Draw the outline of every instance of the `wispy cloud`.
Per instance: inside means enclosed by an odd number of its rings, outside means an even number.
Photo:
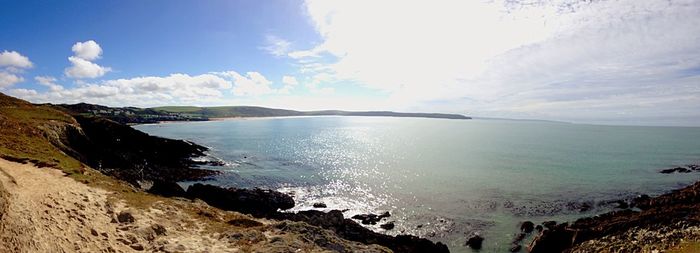
[[[395,1],[325,1],[307,0],[307,13],[324,41],[314,47],[289,54],[299,61],[301,71],[331,75],[336,79],[350,80],[371,88],[389,92],[395,104],[419,108],[437,101],[451,101],[445,110],[490,115],[514,115],[583,121],[599,118],[653,117],[663,110],[680,118],[696,116],[688,107],[700,110],[698,83],[689,82],[688,76],[696,76],[700,61],[700,4],[696,1],[631,1],[486,1],[442,1],[435,3]],[[684,103],[671,103],[673,97]],[[322,57],[324,53],[333,57]]]
[[[273,35],[265,35],[265,45],[260,48],[270,54],[278,57],[282,56],[286,56],[289,51],[292,43],[288,41]]]

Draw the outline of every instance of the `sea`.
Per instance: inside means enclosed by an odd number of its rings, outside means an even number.
[[[452,252],[475,252],[464,244],[469,236],[477,234],[485,238],[483,248],[478,252],[507,252],[523,221],[541,222],[551,220],[563,222],[614,210],[616,200],[632,198],[641,194],[657,195],[700,181],[700,173],[674,174],[660,174],[661,169],[700,163],[700,128],[681,127],[608,126],[539,121],[477,119],[466,120],[378,117],[321,116],[311,117],[251,118],[201,122],[184,122],[138,125],[133,127],[155,136],[187,140],[210,148],[208,159],[223,161],[226,165],[207,168],[223,171],[220,175],[204,183],[230,187],[275,189],[292,195],[297,203],[295,208],[286,211],[340,209],[348,218],[356,214],[390,212],[391,217],[369,228],[385,234],[411,234],[446,243]],[[378,226],[391,220],[396,227],[386,231]],[[327,208],[314,208],[313,203],[326,203]],[[525,244],[535,236],[529,235],[521,244]],[[196,182],[181,182],[185,186]]]

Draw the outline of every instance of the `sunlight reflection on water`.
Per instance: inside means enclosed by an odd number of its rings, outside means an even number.
[[[683,176],[658,174],[657,169],[697,161],[700,156],[700,128],[619,127],[509,121],[412,119],[353,117],[313,117],[307,118],[272,119],[244,121],[223,121],[189,124],[144,125],[135,127],[151,134],[194,141],[212,148],[211,155],[222,159],[232,166],[213,168],[227,171],[213,181],[206,182],[225,186],[274,188],[292,194],[298,204],[292,211],[313,209],[313,203],[323,202],[331,209],[349,209],[344,216],[390,211],[392,215],[388,220],[396,222],[396,228],[385,232],[376,225],[372,229],[390,234],[409,233],[445,242],[450,246],[452,252],[470,252],[463,246],[466,234],[479,231],[487,238],[482,252],[502,252],[507,249],[520,221],[568,220],[609,210],[596,204],[607,200],[632,196],[639,193],[658,193],[699,179],[697,174]],[[594,210],[580,214],[576,207],[582,201],[594,202]]]

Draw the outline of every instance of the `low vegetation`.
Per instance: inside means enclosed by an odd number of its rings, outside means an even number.
[[[76,127],[77,123],[71,116],[47,106],[34,106],[24,101],[0,94],[0,153],[4,158],[17,161],[29,161],[41,166],[48,166],[60,168],[70,175],[80,175],[84,168],[79,161],[67,155],[55,145],[60,137],[57,131],[70,127]]]

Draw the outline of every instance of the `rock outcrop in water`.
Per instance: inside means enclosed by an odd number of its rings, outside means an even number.
[[[481,249],[484,238],[479,235],[474,235],[470,237],[469,237],[466,242],[465,245],[473,249],[479,250],[480,249]]]
[[[391,216],[389,212],[388,211],[379,215],[373,214],[362,214],[354,215],[351,219],[356,219],[361,221],[362,224],[369,225],[375,225],[380,221],[383,219]]]
[[[289,195],[270,190],[224,188],[212,185],[194,184],[187,189],[187,197],[200,199],[212,206],[227,210],[247,213],[262,218],[303,222],[333,231],[339,236],[345,239],[366,244],[376,244],[384,246],[398,252],[449,252],[447,246],[441,243],[434,243],[428,240],[409,235],[390,236],[374,232],[349,219],[345,219],[342,210],[333,210],[326,212],[311,210],[294,213],[282,213],[277,211],[294,207],[294,201]],[[381,215],[372,215],[375,219],[379,217],[384,218],[389,216],[388,212]]]
[[[690,164],[683,167],[682,166],[666,169],[661,170],[660,173],[664,174],[681,173],[689,173],[695,171],[700,171],[700,165]]]

